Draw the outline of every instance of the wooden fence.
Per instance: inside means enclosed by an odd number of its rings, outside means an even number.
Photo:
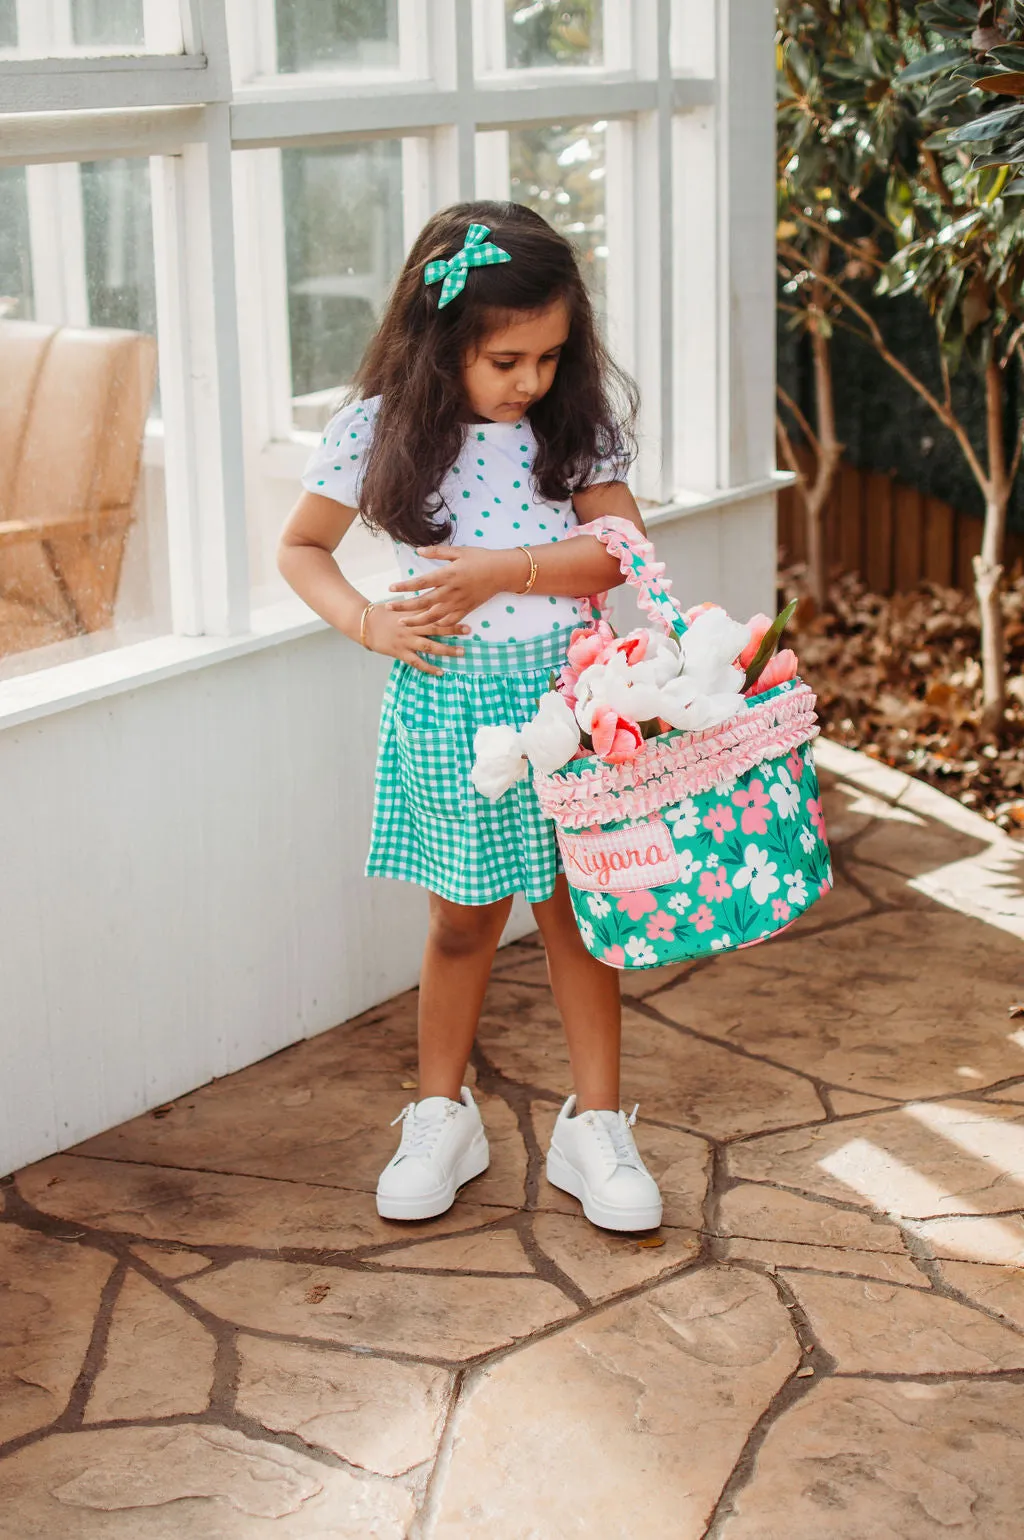
[[[973,588],[972,558],[981,550],[982,522],[885,474],[863,471],[845,463],[841,466],[825,516],[825,552],[830,569],[859,572],[871,590],[883,594],[912,590],[924,579],[963,589]],[[783,564],[805,560],[806,546],[802,508],[794,488],[787,488],[780,494],[778,533],[780,560]],[[1024,536],[1012,532],[1008,539],[1007,566],[1024,559]]]

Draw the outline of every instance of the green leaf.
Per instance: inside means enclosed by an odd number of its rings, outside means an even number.
[[[798,601],[794,598],[776,618],[767,632],[746,672],[742,688],[744,692],[754,684],[775,652],[783,634],[797,608]]]
[[[954,48],[923,55],[899,72],[893,79],[894,86],[921,82],[932,78],[955,66],[969,57],[966,49]]]
[[[1017,71],[994,74],[981,77],[975,83],[978,88],[987,92],[1014,97],[1024,96],[1024,72]]]
[[[1018,121],[1024,121],[1024,107],[1014,105],[993,111],[955,129],[948,134],[947,143],[954,144],[980,142],[996,138],[998,134]]]
[[[1002,193],[1003,198],[1010,197],[1024,196],[1024,177],[1017,177],[1005,186]]]

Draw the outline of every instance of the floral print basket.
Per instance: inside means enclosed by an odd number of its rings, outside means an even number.
[[[534,776],[542,809],[554,819],[576,919],[589,952],[617,969],[656,967],[756,943],[778,933],[832,887],[832,872],[811,742],[817,733],[813,693],[797,678],[750,698],[746,711],[705,732],[667,732],[647,741],[635,759],[611,766],[592,756],[575,759],[553,774]],[[621,520],[600,520],[580,527],[580,534],[597,535],[617,557],[644,610],[667,631],[683,632],[687,626],[649,543]]]

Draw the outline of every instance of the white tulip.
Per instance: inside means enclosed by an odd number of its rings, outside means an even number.
[[[520,743],[534,769],[540,774],[551,774],[562,767],[573,757],[580,745],[580,729],[572,710],[563,696],[556,691],[551,691],[542,698],[536,716],[521,729]]]
[[[528,768],[520,733],[510,726],[486,726],[478,729],[474,741],[475,760],[471,772],[472,784],[481,795],[495,802],[516,783],[526,777]]]
[[[621,716],[636,722],[645,722],[658,715],[661,690],[658,674],[658,665],[644,661],[630,666],[624,654],[618,652],[606,663],[592,665],[581,674],[577,683],[577,717],[584,730],[590,732],[594,708],[600,704],[608,704]]]
[[[740,693],[745,673],[735,666],[735,660],[751,640],[749,627],[733,620],[723,611],[715,609],[698,615],[680,643],[682,675],[690,679],[701,694],[708,695]]]
[[[655,681],[660,686],[677,676],[681,667],[681,653],[680,644],[673,638],[652,632],[652,639],[643,662],[647,666],[653,670]]]
[[[705,694],[689,676],[683,674],[668,683],[660,692],[660,705],[657,714],[674,728],[691,731],[701,731],[725,721],[744,709],[746,702],[742,694],[732,691]]]

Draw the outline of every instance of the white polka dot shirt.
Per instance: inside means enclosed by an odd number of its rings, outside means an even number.
[[[532,469],[538,445],[527,417],[516,423],[468,424],[463,449],[439,489],[452,521],[451,544],[482,549],[501,549],[523,545],[538,547],[561,540],[578,521],[570,499],[553,503],[542,501],[533,484]],[[311,457],[302,478],[304,489],[358,508],[363,466],[380,397],[347,405],[329,422],[321,443]],[[583,623],[580,606],[573,599],[533,594],[500,594],[464,617],[473,637],[489,641],[520,641],[562,630],[569,631]],[[400,578],[415,577],[433,570],[438,564],[395,541]],[[609,463],[596,467],[592,482],[624,479],[623,471]],[[523,557],[523,584],[530,573]]]

